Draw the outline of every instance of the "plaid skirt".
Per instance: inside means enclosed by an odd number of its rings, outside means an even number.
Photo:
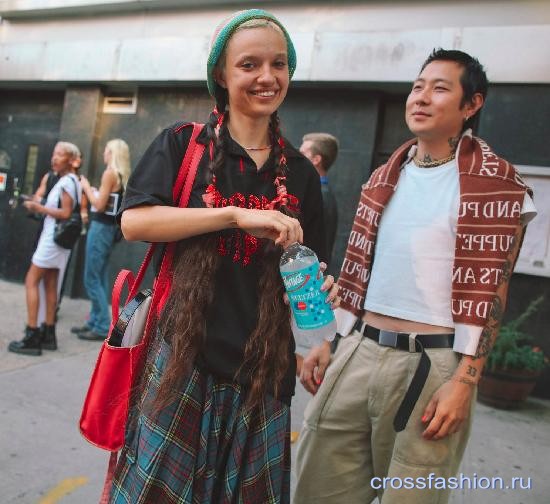
[[[143,407],[132,429],[126,432],[126,442],[116,469],[109,502],[117,504],[232,504],[236,503],[255,504],[289,504],[290,497],[290,407],[270,396],[266,396],[258,409],[251,415],[242,409],[246,396],[238,384],[221,380],[202,370],[195,368],[186,379],[176,400],[155,417]],[[169,346],[163,342],[156,358],[152,373],[147,382],[144,404],[151,404],[158,390],[160,378],[168,359]]]

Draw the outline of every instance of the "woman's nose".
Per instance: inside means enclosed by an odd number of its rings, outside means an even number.
[[[262,66],[260,75],[258,78],[259,81],[265,83],[270,83],[274,81],[274,75],[272,70],[271,65],[267,64]]]

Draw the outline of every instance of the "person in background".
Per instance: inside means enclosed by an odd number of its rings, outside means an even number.
[[[536,213],[529,191],[512,165],[495,154],[485,141],[472,135],[471,126],[484,103],[489,85],[484,69],[476,59],[461,51],[438,49],[426,59],[406,101],[405,120],[414,138],[393,152],[387,163],[374,171],[362,191],[338,283],[342,302],[336,313],[338,332],[344,336],[321,384],[312,380],[312,371],[322,356],[329,354],[328,344],[318,347],[319,359],[312,352],[303,362],[302,382],[314,395],[306,410],[297,452],[297,482],[294,504],[365,504],[378,497],[380,504],[446,504],[451,489],[446,485],[414,485],[431,477],[446,481],[457,473],[469,435],[477,387],[485,361],[497,336],[504,310],[510,278],[519,252],[526,224]],[[385,481],[401,481],[402,485],[384,485]]]
[[[41,182],[37,190],[33,196],[35,200],[45,204],[47,196],[59,178],[53,170],[50,170],[42,177]],[[42,279],[39,284],[39,299],[38,324],[43,335],[46,330],[46,296],[44,282]],[[71,249],[71,253],[64,267],[59,269],[58,280],[58,291],[56,313],[56,321],[63,296],[67,270],[67,268],[72,253]],[[73,173],[78,176],[78,172],[82,162],[82,154],[74,158],[72,162]],[[84,212],[87,212],[87,201],[86,196],[82,193],[81,200],[81,214],[84,225],[86,222]],[[43,225],[43,216],[41,216],[41,220],[40,233]]]
[[[81,180],[83,191],[91,205],[89,216],[90,223],[87,235],[84,275],[84,285],[91,302],[91,309],[88,320],[83,326],[72,328],[72,332],[77,334],[78,338],[85,340],[104,340],[107,336],[111,320],[111,314],[109,308],[110,291],[109,286],[109,258],[114,244],[118,226],[116,219],[116,215],[121,205],[124,192],[130,173],[130,157],[129,148],[125,141],[120,139],[113,139],[107,143],[103,155],[103,159],[106,166],[102,175],[99,188],[92,187],[87,178],[82,175]]]
[[[24,206],[31,212],[45,215],[42,231],[28,271],[25,280],[27,307],[27,324],[24,338],[20,341],[11,341],[7,349],[12,352],[29,355],[41,355],[43,349],[53,350],[58,349],[55,328],[55,318],[58,301],[58,292],[60,271],[65,270],[71,251],[54,243],[54,232],[56,221],[69,218],[75,205],[81,201],[81,187],[77,177],[73,172],[73,165],[80,156],[80,151],[76,145],[68,142],[57,142],[52,155],[52,170],[59,178],[42,203],[36,199],[24,202]],[[44,282],[46,311],[44,324],[42,331],[38,325],[38,316],[40,300],[39,285],[42,280]]]
[[[338,155],[339,143],[336,137],[327,133],[310,133],[303,136],[300,152],[309,159],[320,176],[323,201],[324,226],[326,243],[327,257],[329,258],[328,271],[332,273],[331,266],[331,259],[333,251],[336,234],[338,219],[338,214],[336,198],[331,190],[329,185],[328,172]]]

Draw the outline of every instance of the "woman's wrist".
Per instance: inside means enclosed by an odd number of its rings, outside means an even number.
[[[223,208],[223,210],[227,212],[227,217],[229,225],[228,227],[233,228],[239,228],[239,214],[240,216],[241,212],[243,209],[238,207],[232,206],[228,206]]]

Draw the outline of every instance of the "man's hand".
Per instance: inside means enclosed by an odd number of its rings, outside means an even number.
[[[454,379],[445,383],[436,391],[425,410],[421,421],[427,425],[423,433],[424,438],[430,440],[438,440],[443,438],[460,430],[470,414],[470,407],[473,395],[474,387],[473,385],[461,382]]]
[[[317,391],[322,382],[326,370],[330,362],[331,353],[330,350],[330,343],[325,341],[319,346],[312,347],[308,354],[303,360],[301,367],[300,380],[305,389],[309,392],[314,395]]]

